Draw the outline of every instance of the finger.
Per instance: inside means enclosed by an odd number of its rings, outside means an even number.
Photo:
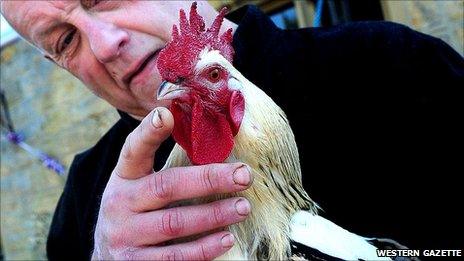
[[[200,166],[182,167],[166,169],[157,173],[147,176],[128,184],[125,188],[128,194],[129,206],[134,212],[148,211],[158,209],[178,200],[196,198],[219,193],[229,193],[242,191],[248,188],[252,182],[252,176],[248,166],[242,163],[235,163],[231,164],[213,164]]]
[[[226,231],[221,231],[191,242],[167,246],[161,247],[147,247],[133,252],[131,258],[143,260],[211,260],[222,255],[234,245],[235,239],[231,233]]]
[[[230,198],[228,199],[215,201],[207,204],[192,206],[187,206],[171,208],[160,211],[148,212],[142,213],[134,216],[130,225],[132,231],[130,241],[139,246],[146,245],[155,245],[169,240],[198,234],[240,222],[246,219],[251,210],[250,203],[244,198]]]
[[[155,152],[163,141],[169,136],[172,131],[174,123],[173,117],[169,110],[162,107],[158,107],[146,117],[142,121],[138,127],[128,135],[122,149],[114,172],[123,179],[136,179],[149,174],[153,172],[153,165]]]

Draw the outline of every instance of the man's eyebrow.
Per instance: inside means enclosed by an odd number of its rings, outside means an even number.
[[[91,6],[92,0],[80,0],[80,2],[81,6],[85,9],[89,9]]]
[[[55,22],[50,25],[48,25],[46,29],[39,31],[39,33],[37,35],[39,39],[46,38],[48,36],[54,31],[62,24],[58,22]]]
[[[61,26],[61,23],[57,22],[55,22],[50,25],[48,25],[46,29],[39,31],[39,33],[37,35],[37,41],[45,46],[42,47],[48,52],[51,54],[55,53],[54,52],[53,48],[50,45],[50,40],[49,38],[50,34],[54,32],[57,28]]]

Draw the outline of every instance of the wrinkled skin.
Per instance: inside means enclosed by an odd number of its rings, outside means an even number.
[[[232,198],[197,206],[186,206],[167,209],[162,208],[178,200],[188,199],[220,193],[231,193],[246,190],[252,182],[251,174],[243,164],[219,164],[167,169],[154,174],[153,167],[153,158],[159,146],[172,132],[173,124],[172,114],[164,107],[170,104],[156,101],[156,92],[161,80],[156,66],[147,65],[144,70],[130,81],[124,79],[150,54],[163,47],[170,38],[172,25],[177,23],[179,8],[189,9],[191,1],[82,1],[86,3],[99,3],[94,6],[83,6],[81,1],[40,1],[1,1],[2,12],[11,25],[25,38],[41,50],[45,56],[77,77],[93,92],[115,107],[143,120],[139,126],[128,136],[103,195],[95,231],[95,247],[92,259],[213,259],[223,254],[233,246],[234,238],[230,233],[219,228],[243,221],[251,211],[248,201],[243,198]],[[210,24],[218,13],[206,2],[200,1],[197,8],[205,18],[206,24]],[[217,231],[191,242],[166,246],[164,242],[178,238],[202,233],[207,231]],[[236,28],[236,24],[226,21],[224,28]]]
[[[172,25],[178,23],[178,12],[182,8],[187,10],[191,6],[191,1],[113,1],[101,0],[95,5],[89,5],[84,6],[78,1],[44,1],[2,1],[3,13],[17,31],[41,50],[49,58],[70,72],[78,78],[97,95],[103,98],[115,107],[140,118],[145,116],[157,106],[166,106],[168,103],[157,103],[155,97],[157,87],[160,83],[160,77],[156,67],[142,79],[128,84],[122,79],[130,67],[149,53],[162,47],[170,40]],[[217,12],[206,2],[200,1],[198,5],[199,12],[203,14],[207,23],[212,22]],[[226,21],[228,27],[236,28],[236,24]],[[41,34],[46,30],[51,28],[49,32]],[[96,1],[81,1],[91,3]],[[56,52],[64,49],[61,53]]]

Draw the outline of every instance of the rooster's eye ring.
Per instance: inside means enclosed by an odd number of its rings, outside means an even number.
[[[219,79],[220,73],[218,69],[216,68],[214,69],[212,69],[209,73],[209,77],[211,81],[215,82]]]

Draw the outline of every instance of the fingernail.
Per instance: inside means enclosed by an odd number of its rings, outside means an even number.
[[[156,108],[153,114],[152,121],[153,126],[156,128],[160,128],[164,125],[163,124],[159,111]]]
[[[236,184],[245,186],[249,184],[251,180],[251,173],[249,168],[247,165],[243,165],[235,170],[233,174],[233,179]]]
[[[239,199],[235,204],[236,210],[238,214],[243,215],[248,215],[250,212],[250,207],[251,209],[249,202],[245,199]]]
[[[232,234],[228,234],[224,236],[223,236],[221,240],[221,243],[223,247],[228,248],[232,246],[233,246],[233,245],[235,241],[235,239],[233,235]]]

